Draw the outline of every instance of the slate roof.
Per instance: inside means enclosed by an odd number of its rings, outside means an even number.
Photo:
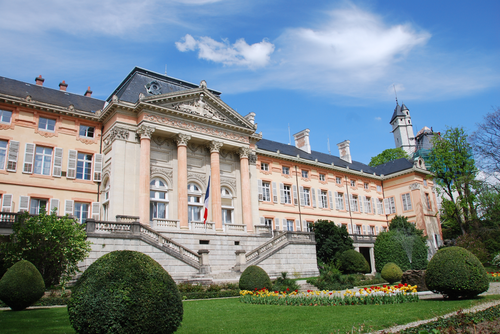
[[[388,175],[402,171],[407,169],[411,169],[413,167],[413,163],[410,161],[404,158],[400,158],[400,159],[395,160],[372,168],[374,172],[378,175],[385,174],[383,175]]]
[[[394,110],[394,112],[391,118],[390,123],[391,125],[395,118],[400,117],[398,116],[406,117],[406,115],[402,112],[402,108],[397,102],[397,105]],[[406,111],[407,109],[405,105]]]
[[[113,95],[117,95],[119,100],[134,103],[138,101],[140,92],[147,97],[154,95],[147,91],[146,85],[147,85],[155,81],[159,84],[158,94],[163,94],[197,88],[199,87],[199,85],[147,70],[139,67],[135,67],[110,95],[106,101],[111,101]],[[209,91],[217,96],[218,96],[222,93],[215,90],[209,89]]]
[[[2,94],[14,96],[25,99],[29,94],[33,101],[51,104],[66,108],[73,104],[75,110],[94,113],[98,110],[103,109],[105,101],[93,98],[45,87],[34,84],[27,83],[3,77],[0,76],[0,93]]]

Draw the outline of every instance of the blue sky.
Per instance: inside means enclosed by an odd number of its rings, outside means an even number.
[[[35,76],[41,75],[46,79],[44,86],[58,89],[58,85],[63,79],[69,84],[68,91],[82,95],[90,85],[94,97],[105,99],[129,72],[136,66],[167,74],[194,83],[206,80],[210,88],[222,91],[222,99],[242,115],[255,111],[258,128],[265,138],[288,143],[288,123],[292,134],[309,127],[312,150],[326,152],[329,137],[332,154],[338,155],[336,144],[346,139],[351,140],[351,153],[354,160],[369,163],[370,157],[395,146],[389,121],[395,106],[393,84],[400,102],[404,102],[410,110],[416,133],[423,126],[433,127],[435,131],[444,131],[447,126],[461,126],[472,133],[484,115],[500,104],[500,2],[496,0],[484,1],[330,1],[262,0],[246,1],[218,0],[133,1],[0,0],[0,76],[34,83]]]

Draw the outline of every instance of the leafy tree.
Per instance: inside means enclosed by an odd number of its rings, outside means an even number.
[[[329,263],[334,260],[335,256],[344,252],[344,251],[354,249],[353,245],[353,241],[349,236],[349,234],[345,226],[338,227],[333,221],[323,220],[319,220],[311,225],[312,230],[315,234],[317,258],[324,263]]]
[[[442,204],[441,217],[443,221],[454,220],[458,225],[463,235],[466,234],[472,226],[477,223],[477,214],[475,206],[475,198],[473,187],[475,180],[475,176],[477,172],[472,154],[472,148],[467,141],[467,136],[463,128],[448,128],[445,134],[441,137],[435,137],[433,140],[433,147],[429,155],[429,170],[435,174],[435,182],[439,185],[442,192]]]
[[[85,259],[89,253],[91,241],[87,241],[84,226],[66,216],[61,218],[56,216],[55,212],[49,215],[42,209],[38,216],[30,216],[26,213],[21,218],[19,222],[14,223],[10,241],[0,244],[0,250],[4,255],[5,266],[9,267],[19,260],[27,260],[34,264],[41,274],[46,287],[66,282],[79,271],[77,265],[81,261]]]
[[[398,148],[393,148],[384,150],[384,151],[376,156],[372,157],[368,166],[375,167],[379,165],[402,158],[404,158],[408,159],[409,157],[407,153],[400,147]]]
[[[480,169],[493,174],[496,178],[500,178],[500,109],[498,106],[492,113],[488,113],[484,118],[484,122],[479,124],[478,125],[478,130],[472,134],[471,139],[476,157],[477,157]]]

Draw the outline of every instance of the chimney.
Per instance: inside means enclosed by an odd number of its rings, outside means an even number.
[[[352,162],[350,151],[350,141],[348,140],[346,140],[336,145],[339,147],[339,151],[340,159],[341,159],[349,163],[353,163]]]
[[[300,149],[310,154],[311,152],[311,148],[309,140],[309,135],[310,131],[309,129],[305,129],[293,135],[295,140],[295,146]]]
[[[90,85],[84,95],[86,97],[91,97],[92,93],[91,89],[90,91]]]
[[[68,84],[66,84],[64,80],[59,84],[60,91],[66,91]]]
[[[45,79],[41,77],[43,76],[41,75],[39,75],[39,76],[35,78],[36,85],[43,86],[43,84]]]

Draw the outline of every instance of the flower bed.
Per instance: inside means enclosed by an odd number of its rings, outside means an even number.
[[[500,282],[500,272],[488,272],[488,277],[490,282]]]
[[[399,284],[394,286],[388,286],[364,288],[357,291],[346,290],[345,292],[329,291],[314,291],[308,290],[307,292],[289,291],[281,292],[264,289],[256,291],[252,291],[244,290],[240,291],[240,301],[244,303],[256,304],[275,305],[310,306],[332,306],[351,305],[380,304],[391,304],[412,302],[416,302],[420,299],[417,294],[416,286]]]

